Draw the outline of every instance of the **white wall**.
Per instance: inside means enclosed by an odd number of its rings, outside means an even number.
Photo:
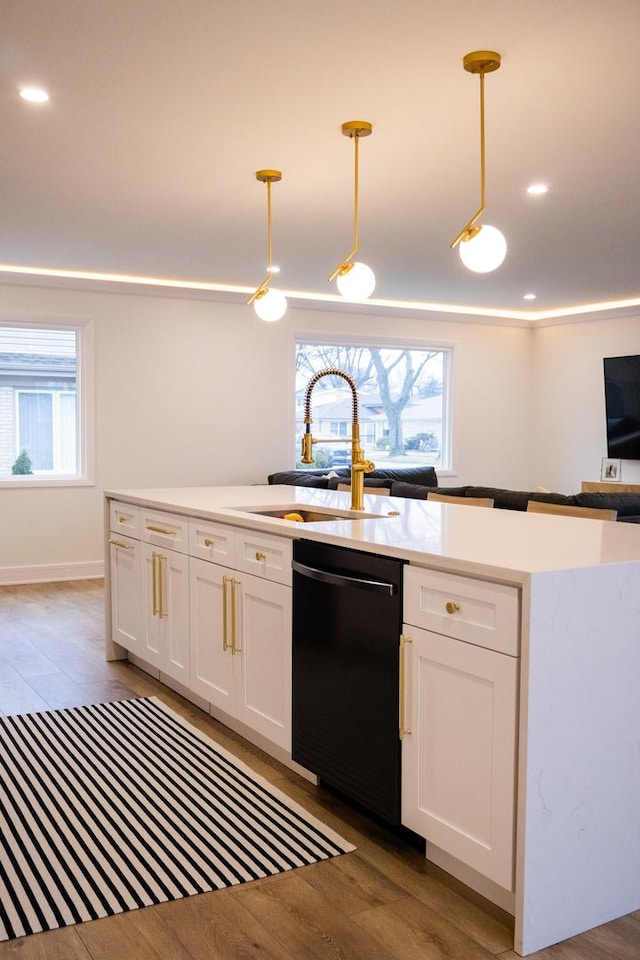
[[[603,357],[640,354],[640,319],[635,317],[589,321],[539,328],[534,331],[532,364],[534,405],[532,438],[534,473],[533,481],[558,491],[569,493],[580,489],[581,480],[600,480],[601,459],[607,455],[603,367]],[[640,482],[640,461],[622,461],[622,481]]]
[[[94,318],[96,353],[97,469],[95,487],[35,489],[0,488],[0,583],[73,575],[74,565],[98,565],[102,558],[102,498],[104,489],[263,482],[269,472],[292,466],[294,331],[393,338],[454,346],[454,475],[443,479],[449,485],[472,482],[524,488],[530,484],[531,330],[505,326],[290,309],[283,322],[262,324],[245,305],[155,296],[0,284],[0,307],[4,315],[32,313]]]

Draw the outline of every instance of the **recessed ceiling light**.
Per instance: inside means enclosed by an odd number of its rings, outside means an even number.
[[[36,87],[24,87],[20,89],[20,96],[26,101],[34,103],[45,103],[49,101],[50,97],[45,89]]]
[[[528,300],[535,300],[536,298],[536,294],[534,293],[526,293],[523,297],[523,299]]]
[[[531,195],[541,195],[547,193],[549,188],[546,184],[540,183],[532,183],[527,189],[527,193]]]

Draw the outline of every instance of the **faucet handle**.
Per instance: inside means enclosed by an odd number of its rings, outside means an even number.
[[[375,464],[371,461],[363,459],[359,459],[352,462],[352,469],[358,472],[367,473],[371,473],[375,468]]]

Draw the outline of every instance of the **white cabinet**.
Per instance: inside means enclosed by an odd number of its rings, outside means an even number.
[[[212,711],[234,720],[287,751],[291,748],[291,540],[115,500],[109,504],[111,640],[208,702]]]
[[[402,823],[427,839],[427,856],[429,842],[508,891],[514,889],[515,777],[519,658],[487,647],[518,651],[517,589],[485,582],[408,566],[405,571],[405,621],[402,641],[403,727]],[[427,617],[441,632],[415,625],[416,620],[424,623]],[[495,629],[501,623],[511,623],[511,633]],[[477,641],[458,640],[460,633]]]
[[[109,539],[111,591],[110,597],[112,640],[139,656],[142,648],[141,574],[141,545],[138,540],[112,532]]]
[[[141,569],[142,641],[140,655],[144,660],[168,676],[186,685],[190,677],[188,543],[188,518],[164,513],[139,507],[139,526],[141,541]]]
[[[212,705],[284,749],[291,749],[291,588],[281,583],[191,556],[190,564],[191,689]],[[200,529],[201,540],[212,540],[226,546],[225,556],[228,561],[237,554],[237,544],[243,545],[250,538],[252,552],[247,561],[264,565],[265,559],[255,560],[254,553],[281,558],[274,564],[275,576],[284,576],[281,566],[282,555],[291,549],[290,543],[273,537],[247,536],[246,531],[237,531],[236,544],[232,547],[229,528],[220,528],[217,533]],[[206,549],[215,550],[215,544]]]
[[[235,713],[235,694],[234,661],[231,643],[231,583],[233,579],[233,571],[217,564],[192,557],[190,561],[190,655],[191,669],[190,688],[214,706],[231,715]]]
[[[236,715],[240,721],[288,751],[291,749],[291,617],[292,587],[247,574],[240,574],[237,596],[239,614],[236,626],[235,658],[236,666]]]
[[[188,557],[183,554],[147,543],[141,543],[142,569],[142,640],[140,655],[143,659],[177,681],[188,685],[190,676],[189,613],[189,584]]]

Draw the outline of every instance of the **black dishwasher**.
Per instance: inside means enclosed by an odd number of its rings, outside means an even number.
[[[393,825],[400,824],[399,653],[402,607],[402,561],[301,539],[293,544],[293,759],[315,773],[321,781]]]

